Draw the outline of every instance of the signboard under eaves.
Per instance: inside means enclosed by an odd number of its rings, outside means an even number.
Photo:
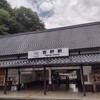
[[[28,54],[28,59],[41,58],[54,57],[60,57],[69,56],[69,49],[67,48],[59,48],[55,49],[49,49],[43,50],[29,51]]]

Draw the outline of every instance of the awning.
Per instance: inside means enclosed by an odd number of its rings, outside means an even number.
[[[28,67],[26,68],[31,67],[35,67],[40,66],[38,67],[47,66],[51,66],[55,65],[53,66],[58,65],[56,66],[61,65],[78,65],[82,64],[84,65],[88,64],[88,65],[100,63],[100,55],[99,53],[97,54],[89,54],[75,55],[67,57],[63,57],[57,58],[58,57],[54,58],[49,58],[35,59],[22,59],[14,60],[0,61],[0,68],[21,68]]]

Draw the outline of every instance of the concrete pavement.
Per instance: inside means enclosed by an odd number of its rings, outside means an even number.
[[[62,85],[62,87],[60,89],[52,91],[47,91],[47,95],[44,95],[43,87],[38,87],[30,88],[25,90],[17,91],[7,91],[7,93],[8,94],[4,95],[3,91],[0,91],[0,96],[1,100],[5,100],[3,99],[8,100],[6,99],[12,100],[10,99],[15,100],[22,100],[20,99],[25,100],[100,100],[100,93],[97,93],[95,94],[91,92],[86,93],[86,96],[83,96],[83,93],[78,91],[76,87],[75,89],[75,85],[72,85],[70,86],[68,92],[65,87],[65,86]]]
[[[25,90],[23,91],[18,91],[20,92],[16,91],[8,91],[6,95],[3,94],[3,91],[0,91],[0,97],[1,99],[0,100],[7,99],[12,100],[10,99],[15,100],[13,99],[18,100],[20,99],[25,100],[100,100],[100,93],[95,93],[97,94],[91,93],[87,93],[87,95],[85,96],[83,96],[83,93],[77,93],[79,92],[75,93],[64,91],[48,91],[46,96],[45,94],[44,96],[43,91],[44,90]]]

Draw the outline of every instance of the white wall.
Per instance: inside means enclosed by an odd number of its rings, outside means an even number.
[[[84,75],[87,75],[88,79],[87,83],[86,81],[85,84],[93,84],[90,82],[90,78],[89,74],[91,73],[91,66],[83,66],[83,71]]]
[[[79,66],[73,67],[74,66],[70,67],[72,66],[68,67],[67,66],[65,67],[50,67],[52,68],[47,67],[46,70],[52,69],[50,70],[53,70],[64,69],[68,70],[66,69],[79,69]],[[44,70],[44,68],[34,68],[34,70]]]
[[[16,81],[16,84],[18,84],[18,69],[9,69],[8,72],[8,81],[10,76],[12,78],[9,80]]]
[[[9,69],[8,72],[8,76],[17,75],[18,75],[18,69]]]

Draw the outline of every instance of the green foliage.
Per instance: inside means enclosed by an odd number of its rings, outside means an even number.
[[[13,10],[10,5],[6,0],[0,0],[0,9],[2,9],[6,10],[11,14],[13,14]]]
[[[39,18],[36,12],[33,12],[31,9],[23,7],[18,8],[20,9],[13,9],[16,11],[14,11],[15,13],[15,17],[17,22],[19,22],[22,27],[21,27],[23,32],[28,31],[34,31],[44,29],[44,25],[40,19]]]
[[[8,27],[7,29],[4,25],[0,25],[0,35],[7,35],[8,33],[7,34]]]
[[[9,12],[3,9],[0,9],[0,35],[5,35],[9,32],[7,32],[8,30],[7,23],[8,23],[10,19],[10,15]]]
[[[3,9],[0,9],[0,24],[4,24],[8,23],[9,19],[10,21],[10,16],[9,12]]]
[[[14,33],[19,32],[18,30],[20,29],[17,22],[16,23],[16,19],[15,21],[11,16],[9,12],[3,9],[0,9],[0,26],[1,26],[0,30],[0,34],[4,35],[3,34],[5,35],[5,33],[10,33],[10,34]]]
[[[0,0],[0,35],[12,34],[17,33],[24,32],[33,31],[40,30],[44,29],[44,24],[39,18],[36,12],[34,12],[30,9],[23,7],[12,9],[9,4],[8,4],[6,0]]]

